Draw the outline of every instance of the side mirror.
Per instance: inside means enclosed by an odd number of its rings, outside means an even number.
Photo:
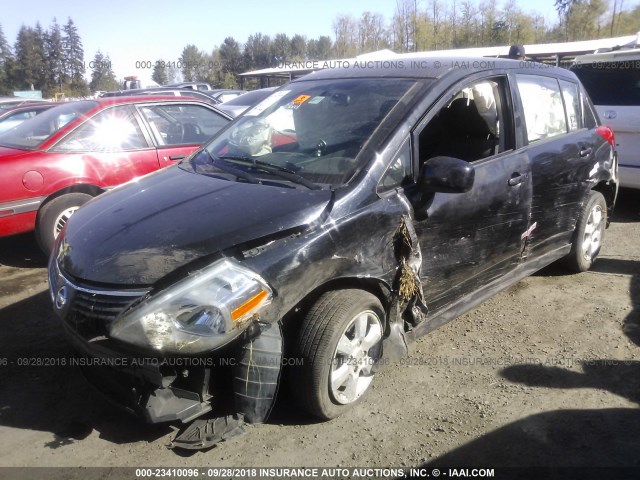
[[[475,177],[475,170],[473,165],[466,161],[451,157],[439,156],[430,159],[426,161],[421,171],[419,184],[420,188],[423,192],[464,193],[468,191],[472,188]]]

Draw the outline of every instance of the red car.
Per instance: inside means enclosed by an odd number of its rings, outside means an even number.
[[[48,110],[0,135],[0,237],[36,230],[36,239],[44,251],[49,252],[57,235],[73,212],[93,197],[111,188],[174,163],[188,155],[229,122],[230,117],[204,102],[183,97],[120,97],[81,101],[63,104]]]

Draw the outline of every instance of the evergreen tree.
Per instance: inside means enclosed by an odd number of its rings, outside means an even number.
[[[63,28],[64,67],[66,75],[70,78],[70,83],[69,88],[71,96],[83,96],[89,93],[87,84],[84,78],[85,71],[84,58],[84,52],[82,42],[72,18],[68,18],[67,22]]]
[[[61,92],[64,86],[68,83],[69,79],[65,73],[64,62],[64,48],[61,28],[54,17],[52,24],[45,35],[46,64],[47,72],[47,88],[45,92],[45,96],[52,96],[57,92]]]
[[[266,68],[274,65],[271,58],[271,40],[269,36],[258,33],[253,35],[250,35],[244,47],[243,55],[245,68],[251,70]]]
[[[239,43],[232,37],[226,37],[219,49],[219,54],[222,70],[235,75],[236,74],[242,73],[243,65],[243,59]]]
[[[283,33],[278,33],[274,38],[271,44],[271,60],[273,64],[276,64],[289,61],[291,56],[291,41],[287,35]]]
[[[201,73],[201,69],[205,64],[205,56],[195,45],[189,44],[184,48],[180,58],[181,69],[184,81],[188,82],[202,80],[205,78]]]
[[[167,84],[178,83],[182,81],[181,73],[175,63],[167,62],[168,67],[166,68]]]
[[[168,83],[167,67],[163,65],[161,60],[157,60],[155,64],[153,70],[152,76],[152,80],[156,82],[160,85],[164,85]]]
[[[104,56],[99,50],[91,63],[92,68],[91,81],[89,86],[92,91],[108,91],[117,90],[119,85],[111,66],[111,62],[109,56]]]
[[[10,70],[15,64],[13,61],[13,57],[10,46],[6,39],[1,24],[0,26],[0,94],[6,95],[11,92],[11,86],[10,82],[11,74]]]
[[[43,61],[44,53],[43,37],[34,29],[23,25],[19,30],[15,46],[16,66],[17,88],[22,89],[38,89],[42,88],[43,77],[45,66]]]
[[[291,38],[291,42],[290,49],[292,60],[297,61],[305,60],[307,56],[307,42],[305,37],[301,35],[297,34]]]

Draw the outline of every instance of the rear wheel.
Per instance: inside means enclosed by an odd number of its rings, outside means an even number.
[[[588,270],[596,259],[601,247],[607,222],[607,207],[605,197],[599,192],[595,191],[591,191],[588,201],[580,213],[576,227],[572,244],[571,250],[565,260],[567,267],[574,272],[583,272]]]
[[[335,418],[359,401],[372,383],[374,376],[372,369],[374,362],[380,358],[384,325],[384,310],[379,300],[373,294],[360,290],[339,290],[328,292],[321,296],[307,314],[302,326],[299,339],[299,351],[303,364],[296,372],[293,386],[301,407],[316,416],[325,419]]]
[[[36,237],[40,247],[45,254],[49,255],[53,246],[55,240],[70,217],[74,212],[93,197],[87,194],[79,193],[70,193],[58,197],[45,204],[38,213],[38,219],[36,229]]]

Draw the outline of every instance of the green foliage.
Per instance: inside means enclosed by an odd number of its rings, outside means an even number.
[[[151,79],[160,85],[164,85],[169,83],[167,69],[167,65],[160,60],[155,62]]]
[[[67,75],[71,80],[77,84],[83,81],[85,70],[83,45],[76,26],[70,17],[63,28],[64,33],[63,42],[63,52],[64,68]]]
[[[64,65],[65,57],[63,39],[61,28],[54,17],[53,22],[44,36],[44,46],[46,54],[46,79],[43,88],[43,93],[45,97],[51,97],[65,85],[69,83],[70,77],[66,74]]]
[[[216,88],[236,88],[240,80],[238,73],[272,67],[284,62],[346,58],[386,48],[399,52],[519,44],[572,41],[634,34],[640,30],[640,5],[623,10],[624,0],[556,0],[557,22],[546,22],[543,15],[524,11],[515,0],[396,0],[395,15],[387,21],[378,13],[366,11],[358,18],[342,15],[336,16],[333,25],[334,42],[328,35],[310,39],[300,34],[279,33],[272,38],[261,33],[251,34],[243,45],[232,37],[227,37],[220,46],[207,53],[191,43],[183,49],[179,64],[168,62],[164,69],[157,62],[151,78],[161,84],[183,81],[206,81]],[[20,89],[41,89],[46,97],[63,90],[68,96],[86,96],[89,92],[85,77],[84,49],[78,30],[71,18],[61,27],[54,18],[49,28],[24,26],[18,31],[13,50],[0,26],[0,95]],[[116,89],[115,78],[109,65],[108,69],[91,69],[91,88],[101,90]],[[244,79],[243,88],[259,87],[255,79]],[[94,61],[103,62],[109,59],[98,52]]]
[[[117,90],[119,86],[118,82],[112,69],[111,62],[109,56],[104,56],[99,50],[90,64],[92,70],[90,86],[91,91],[108,91]]]
[[[227,37],[218,50],[219,58],[219,62],[214,58],[211,65],[220,67],[223,72],[232,74],[239,73],[242,71],[244,63],[240,45],[233,37]]]
[[[208,62],[206,62],[206,55],[194,45],[190,44],[184,48],[180,58],[181,70],[183,78],[185,82],[198,81],[205,81],[207,74],[206,67]]]
[[[11,91],[10,84],[11,86],[11,77],[10,72],[14,70],[15,63],[11,49],[6,39],[1,24],[0,27],[0,95],[8,95]]]
[[[243,53],[244,61],[244,65],[247,70],[263,69],[274,66],[275,62],[272,61],[271,54],[271,40],[269,36],[259,33],[252,35],[250,35],[244,47]]]

